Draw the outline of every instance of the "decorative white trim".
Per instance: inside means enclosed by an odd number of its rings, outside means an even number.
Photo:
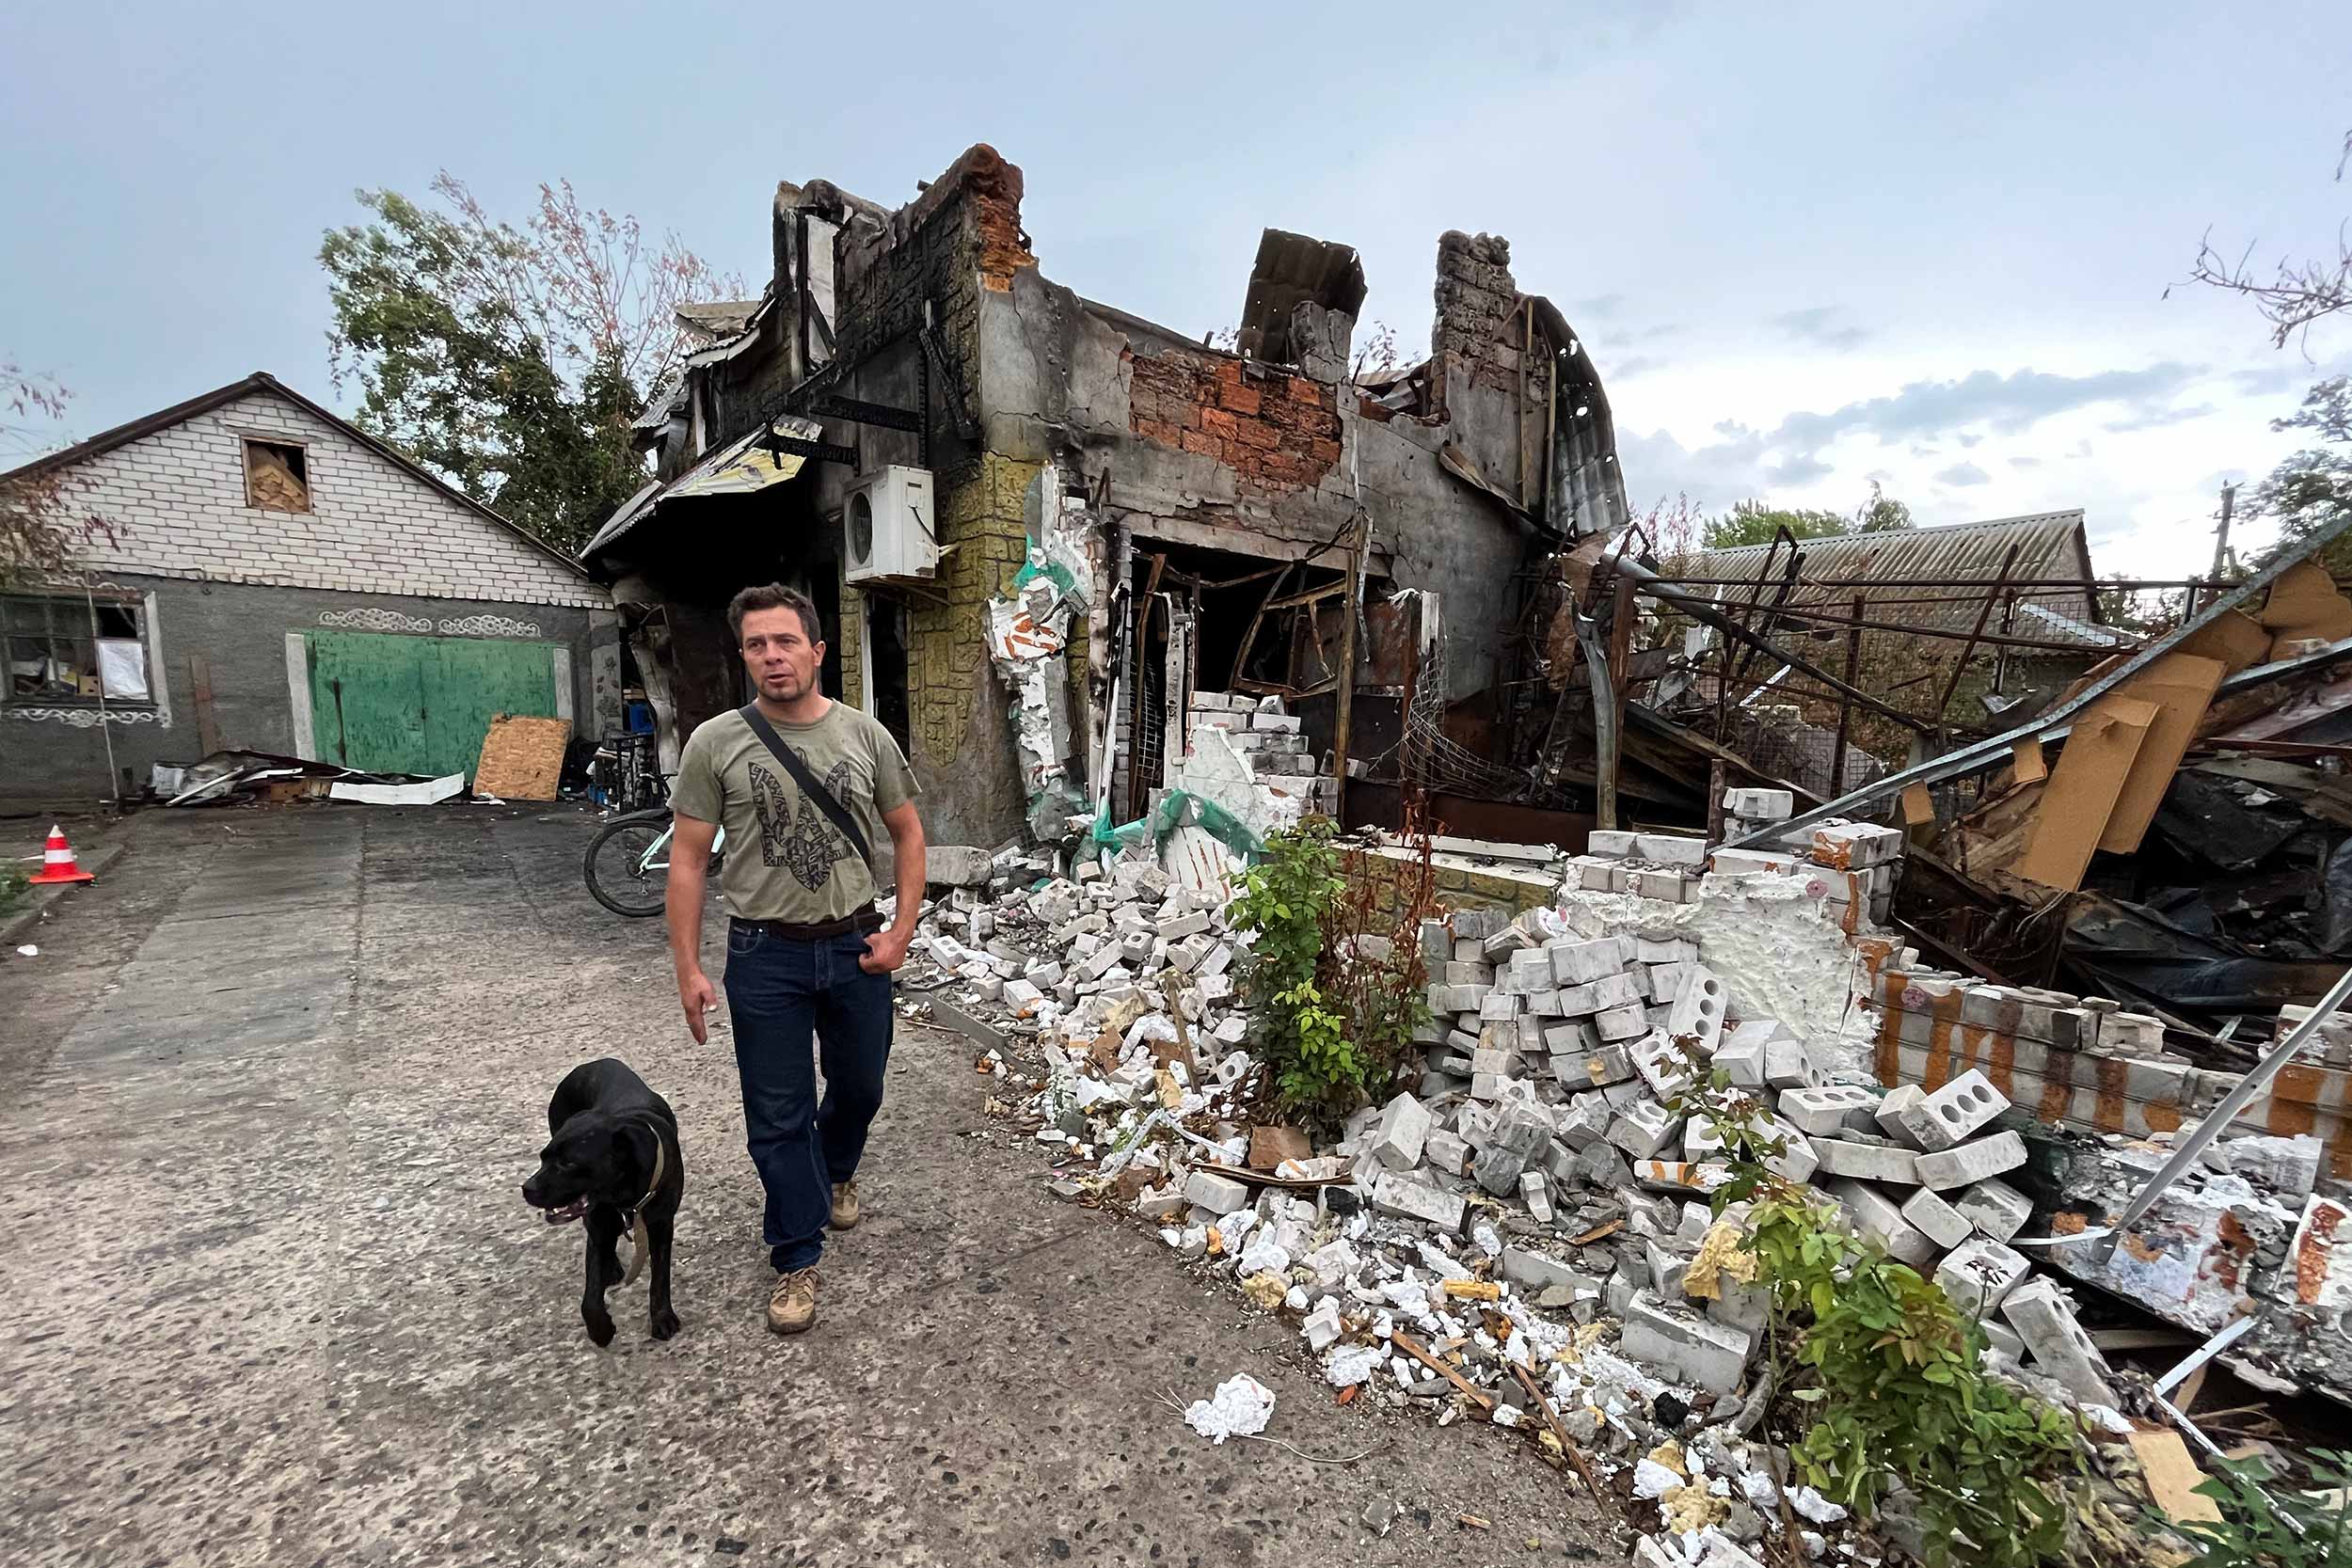
[[[409,616],[396,610],[375,607],[365,607],[345,610],[327,610],[319,612],[318,622],[323,626],[389,632],[427,632],[435,629],[431,618]]]
[[[477,614],[465,617],[440,620],[437,629],[444,635],[539,639],[542,634],[539,625],[499,615]]]
[[[562,644],[554,644],[550,649],[556,718],[569,722],[575,719],[573,678],[570,648]]]
[[[169,728],[169,717],[157,709],[109,707],[102,714],[97,707],[33,707],[10,705],[0,709],[6,717],[30,721],[56,721],[79,729],[96,728],[103,722],[117,724],[155,723]]]
[[[294,755],[306,760],[322,760],[315,745],[306,633],[290,631],[284,634],[285,662],[289,686]]]

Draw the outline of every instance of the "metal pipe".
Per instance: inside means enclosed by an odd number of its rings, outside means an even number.
[[[1370,546],[1370,515],[1359,508],[1352,523],[1341,636],[1334,720],[1334,749],[1335,781],[1333,819],[1343,824],[1350,752],[1358,621],[1362,600],[1362,567]]]
[[[2348,968],[2311,1012],[2270,1050],[2200,1121],[2196,1131],[2179,1142],[2168,1162],[2140,1187],[2113,1224],[2099,1238],[2095,1255],[2103,1266],[2110,1259],[2125,1230],[2147,1212],[2165,1189],[2185,1170],[2198,1164],[2201,1154],[2226,1130],[2235,1116],[2261,1093],[2302,1047],[2352,994],[2352,968]]]

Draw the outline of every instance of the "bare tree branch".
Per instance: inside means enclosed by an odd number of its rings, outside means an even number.
[[[2352,308],[2352,241],[2344,225],[2339,225],[2336,256],[2298,261],[2282,256],[2267,277],[2250,264],[2255,245],[2250,242],[2234,262],[2214,247],[2210,230],[2202,239],[2190,274],[2191,280],[2234,293],[2249,299],[2271,327],[2274,347],[2285,347],[2291,339],[2302,338],[2307,345],[2310,326],[2325,318]],[[2347,132],[2334,178],[2340,183],[2352,161],[2352,134]]]

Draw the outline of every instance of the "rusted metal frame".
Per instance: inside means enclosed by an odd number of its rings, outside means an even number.
[[[1130,821],[1142,814],[1141,759],[1146,684],[1142,677],[1150,616],[1168,560],[1163,552],[1150,556],[1150,570],[1144,589],[1136,600],[1129,660],[1133,670],[1128,771],[1128,809],[1124,815]]]
[[[1678,586],[1629,559],[1613,552],[1608,561],[1613,568],[1630,577],[1639,591],[1664,601],[1701,623],[1712,626],[1740,641],[1756,646],[1774,658],[1836,691],[1851,695],[1857,704],[1916,733],[1927,733],[1927,727],[1916,720],[1829,673],[1812,661],[1784,649],[1760,635],[1747,630],[1708,602],[1680,591]]]
[[[1264,620],[1290,572],[1296,569],[1297,562],[1285,562],[1275,574],[1237,648],[1230,688],[1247,689],[1261,686],[1264,683],[1244,683],[1243,674]]]
[[[2063,641],[1984,632],[1976,637],[1951,628],[1881,620],[1850,614],[1834,613],[1804,606],[1793,606],[1774,610],[1777,618],[1825,628],[1856,627],[1939,641],[1974,641],[1988,647],[2012,647],[2020,650],[2069,654],[2103,654],[2122,651],[2107,645]]]
[[[1784,538],[1790,546],[1788,563],[1775,591],[1772,613],[1762,618],[1764,625],[1770,627],[1774,618],[1787,605],[1801,575],[1803,557],[1796,541],[1784,525],[1779,531],[1757,581],[1756,594],[1751,596],[1748,611],[1741,615],[1742,624],[1754,628],[1757,618],[1751,613],[1760,598],[1765,578],[1771,572],[1772,559]],[[1733,684],[1743,684],[1756,657],[1756,650],[1751,646],[1743,648],[1741,658],[1730,676]]]
[[[1347,591],[1347,581],[1341,580],[1267,602],[1263,608],[1265,612],[1293,609],[1319,602]]]
[[[1964,643],[1932,711],[1935,722],[1941,727],[1944,723],[1944,716],[1956,692],[1969,659],[1984,632],[2000,588],[2021,547],[2020,544],[2012,543],[2004,554],[1994,590],[1983,598],[1971,634]],[[1856,619],[1860,618],[1860,595],[1856,596]]]
[[[1617,828],[1617,790],[1621,751],[1617,687],[1610,666],[1608,652],[1595,623],[1572,600],[1563,608],[1574,618],[1575,634],[1587,664],[1595,742],[1595,787],[1597,826],[1605,832]],[[1565,708],[1565,689],[1556,708],[1554,725],[1556,732],[1559,712]],[[1559,774],[1559,762],[1548,765],[1555,783]]]
[[[2006,694],[2010,654],[2007,646],[1996,642],[1993,689],[1995,693]],[[2004,639],[2012,635],[2018,601],[2016,591],[2012,588],[2004,594],[2002,617],[1998,636]]]
[[[1841,701],[1836,731],[1829,788],[1833,796],[1842,791],[1845,777],[1846,756],[1851,723],[1851,701]],[[1846,679],[1850,686],[1857,679],[1860,657],[1862,630],[1857,626],[1848,632],[1846,657]],[[1857,620],[1864,601],[1863,595],[1857,594],[1853,600]]]
[[[2177,628],[2142,647],[2116,669],[2030,721],[1896,772],[1772,828],[1775,833],[1802,830],[1901,792],[1914,784],[1938,783],[1999,763],[2018,740],[2044,736],[2071,722],[2092,704],[2148,668],[2241,604],[2268,589],[2280,576],[2352,531],[2352,513],[2302,540],[2300,548],[2233,585]],[[1692,599],[1633,562],[1620,562],[1618,567],[1652,578],[1652,594],[1686,607]],[[1759,832],[1738,843],[1756,842],[1766,835]]]
[[[2206,579],[2166,579],[2089,578],[2078,577],[2020,578],[2010,579],[2006,586],[2023,591],[2075,589],[2094,594],[2112,588],[2137,589],[2182,588],[2204,583]],[[1839,577],[1809,578],[1807,586],[1823,589],[1871,589],[1893,588],[1929,590],[1994,586],[2001,579],[1982,577],[1928,578],[1899,578]],[[1678,586],[1748,586],[1757,579],[1753,578],[1677,577],[1662,579]]]
[[[1221,591],[1244,586],[1279,575],[1290,569],[1287,563],[1251,572],[1236,578],[1217,579],[1199,579],[1197,586],[1203,591]]]

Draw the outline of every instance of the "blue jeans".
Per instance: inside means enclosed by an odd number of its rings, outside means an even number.
[[[818,940],[788,940],[739,922],[730,924],[724,985],[734,1034],[751,1156],[766,1192],[763,1234],[774,1268],[785,1273],[817,1263],[831,1212],[831,1186],[853,1178],[882,1097],[894,1022],[892,977],[860,969],[866,938],[856,932]],[[817,1100],[811,1033],[818,1038],[826,1087],[821,1105]]]

